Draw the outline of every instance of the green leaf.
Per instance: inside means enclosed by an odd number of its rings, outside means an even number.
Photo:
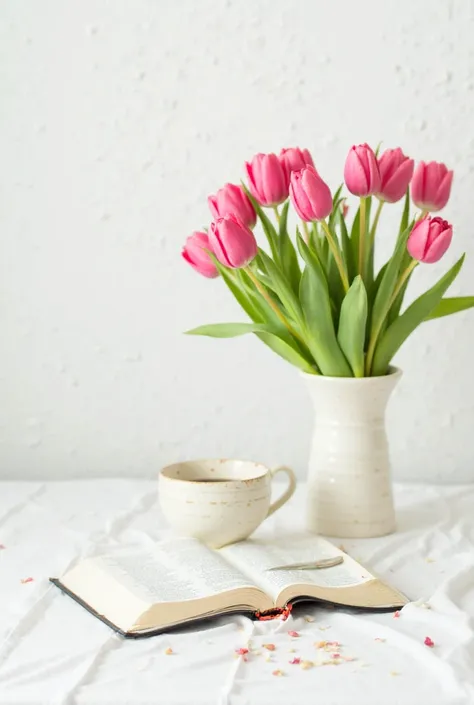
[[[261,222],[266,237],[269,244],[273,259],[277,262],[279,261],[279,257],[278,238],[276,230],[271,221],[265,213],[263,209],[250,192],[244,182],[242,182],[242,187],[250,200]]]
[[[385,269],[378,287],[373,306],[371,325],[371,336],[380,332],[382,324],[386,317],[390,306],[390,301],[397,282],[401,263],[406,251],[406,243],[410,229],[407,228],[396,244],[394,252]]]
[[[304,357],[295,347],[290,336],[287,337],[290,339],[284,339],[275,333],[270,326],[262,324],[240,323],[220,323],[200,326],[187,332],[188,335],[197,335],[218,338],[232,338],[251,333],[255,333],[264,343],[280,356],[303,371],[309,374],[317,374],[316,368],[312,362]]]
[[[302,313],[300,303],[297,296],[294,292],[288,279],[280,270],[269,256],[263,250],[259,249],[259,256],[262,260],[268,275],[271,280],[271,285],[289,314],[298,324],[302,319]],[[260,277],[259,272],[255,276]]]
[[[353,258],[355,263],[359,262],[358,261],[359,243],[360,231],[360,206],[358,208],[352,224],[350,238],[353,254]]]
[[[210,254],[223,280],[241,307],[254,322],[262,323],[265,319],[258,307],[249,295],[244,289],[236,280],[233,272],[221,264],[214,255]]]
[[[344,354],[351,366],[355,377],[364,377],[364,352],[368,309],[367,294],[362,278],[358,275],[354,280],[343,301],[341,307],[337,339]]]
[[[399,237],[407,229],[409,221],[410,211],[410,197],[409,188],[407,188],[401,220],[399,230]]]
[[[289,236],[287,228],[287,221],[289,205],[288,200],[283,207],[280,217],[279,230],[279,256],[282,268],[295,294],[298,295],[301,273],[295,248]]]
[[[331,306],[327,282],[320,263],[299,235],[298,242],[299,250],[307,265],[301,277],[300,290],[300,299],[304,314],[307,345],[319,368],[324,375],[340,377],[352,377],[351,369],[338,344],[335,332],[331,310]]]
[[[466,296],[462,297],[442,298],[435,308],[424,320],[427,321],[442,317],[448,316],[474,307],[474,296]]]
[[[291,346],[284,340],[274,334],[267,332],[262,332],[257,334],[260,339],[277,354],[288,362],[292,364],[308,374],[317,374],[319,373],[316,366],[313,361],[306,358]]]
[[[391,360],[402,344],[418,325],[424,321],[435,309],[440,302],[444,294],[456,277],[462,266],[465,255],[463,254],[456,264],[430,289],[413,302],[402,315],[397,318],[386,330],[376,347],[372,369],[373,375],[377,376],[385,374]]]
[[[245,334],[259,332],[267,332],[271,329],[265,324],[249,323],[245,323],[228,323],[206,324],[187,331],[186,332],[187,335],[196,335],[217,338],[234,338]]]
[[[339,223],[341,234],[341,247],[344,259],[348,272],[349,283],[351,282],[356,274],[356,270],[354,256],[345,220],[341,211],[339,213]]]

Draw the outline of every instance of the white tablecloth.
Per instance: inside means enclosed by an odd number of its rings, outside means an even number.
[[[166,531],[157,509],[156,482],[124,480],[96,480],[47,483],[0,482],[0,704],[86,705],[167,704],[213,705],[344,704],[460,705],[474,702],[474,487],[397,486],[396,491],[399,532],[391,536],[375,540],[339,541],[350,554],[414,600],[396,618],[391,614],[363,614],[314,606],[298,609],[288,621],[257,622],[238,616],[219,619],[200,629],[189,629],[138,641],[122,639],[47,582],[49,577],[61,575],[82,557],[100,553],[117,544],[148,546]],[[266,530],[271,533],[301,526],[304,489],[302,485],[291,502],[267,521]],[[341,664],[331,668],[331,656],[314,645],[321,641],[340,641]],[[295,659],[321,662],[323,656],[327,664],[305,669],[288,661]],[[235,651],[250,642],[248,661],[236,656]],[[424,645],[425,636],[433,639],[434,647]],[[271,652],[261,646],[272,642],[276,648]],[[297,630],[299,637],[288,636],[288,630]],[[171,646],[172,656],[164,653]]]

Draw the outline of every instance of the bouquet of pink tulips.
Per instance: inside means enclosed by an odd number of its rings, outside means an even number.
[[[464,256],[432,287],[402,311],[406,288],[417,265],[437,262],[450,246],[454,228],[446,221],[430,213],[441,211],[449,199],[453,173],[443,164],[434,162],[414,164],[400,149],[389,149],[379,156],[368,145],[352,146],[346,160],[343,176],[347,189],[361,200],[350,225],[342,184],[333,195],[319,174],[308,151],[295,148],[281,150],[281,154],[258,154],[245,166],[248,182],[241,185],[227,184],[207,200],[214,219],[207,232],[195,232],[188,238],[182,253],[184,258],[196,271],[209,278],[220,276],[252,322],[246,323],[223,323],[201,326],[188,333],[223,338],[253,333],[277,354],[307,373],[341,377],[386,375],[392,358],[409,335],[424,321],[454,313],[474,306],[474,296],[445,298],[445,293],[461,269]],[[393,204],[405,198],[398,232],[393,235],[393,254],[376,274],[374,270],[374,251],[379,220],[385,204]],[[301,222],[292,241],[288,231],[288,213],[291,204]],[[268,245],[266,249],[259,247],[253,230],[259,219]],[[418,210],[411,215],[411,201]]]

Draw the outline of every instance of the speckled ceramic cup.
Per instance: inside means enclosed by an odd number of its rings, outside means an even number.
[[[215,548],[247,538],[264,520],[288,501],[295,491],[296,481],[293,471],[284,466],[271,470],[261,464],[247,461],[223,459],[182,462],[163,468],[159,476],[159,500],[164,516],[175,531],[180,534],[197,538]],[[281,497],[271,504],[271,485],[273,477],[280,472],[287,474],[289,482],[288,487]]]

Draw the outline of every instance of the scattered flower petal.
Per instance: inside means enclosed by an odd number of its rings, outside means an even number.
[[[241,655],[245,655],[249,653],[249,649],[244,647],[242,647],[240,648],[235,650],[236,654]]]
[[[0,550],[5,550],[6,548],[6,546],[4,544],[0,543]]]
[[[304,620],[309,623],[311,623],[315,621],[315,618],[310,615],[306,615],[305,617],[304,615]]]
[[[31,577],[26,577],[28,578],[24,578],[19,581],[23,584],[27,584],[28,583],[33,582],[34,579]]]
[[[338,549],[343,552],[346,553],[346,548],[345,550],[344,544],[343,546],[342,544],[338,546]]]
[[[434,641],[428,636],[427,636],[424,641],[424,644],[429,647],[432,648],[435,646]]]
[[[284,674],[284,673],[281,669],[277,669],[272,672],[273,677],[274,676],[283,676]]]
[[[317,628],[321,631],[325,631],[331,628],[329,624],[328,626],[320,626]]]
[[[331,658],[336,659],[341,658],[341,654],[337,653],[334,653],[330,655],[333,657]]]
[[[291,630],[289,632],[288,630],[288,635],[292,637],[299,637],[300,635],[297,631]]]
[[[291,664],[296,664],[296,665],[300,664],[301,660],[302,659],[298,657],[294,657],[293,659],[288,662]]]
[[[314,664],[315,665],[313,661],[307,660],[305,660],[301,662],[300,665],[303,670],[307,670],[313,668]]]
[[[272,662],[272,657],[269,653],[265,658],[265,661],[268,662]]]
[[[391,671],[390,674],[392,676],[399,676],[400,674],[400,672],[395,671]]]
[[[393,618],[399,618],[401,614],[398,610],[393,613]]]
[[[327,641],[320,641],[314,644],[315,645],[317,649],[322,649],[326,647],[328,643]]]
[[[262,646],[269,651],[274,651],[276,648],[275,644],[271,643],[266,643],[268,644],[263,644]]]
[[[174,653],[171,647],[167,647],[169,648],[165,649],[164,653],[167,655],[172,655]]]
[[[375,637],[374,641],[381,642],[385,642],[386,640],[385,638],[377,637]]]

